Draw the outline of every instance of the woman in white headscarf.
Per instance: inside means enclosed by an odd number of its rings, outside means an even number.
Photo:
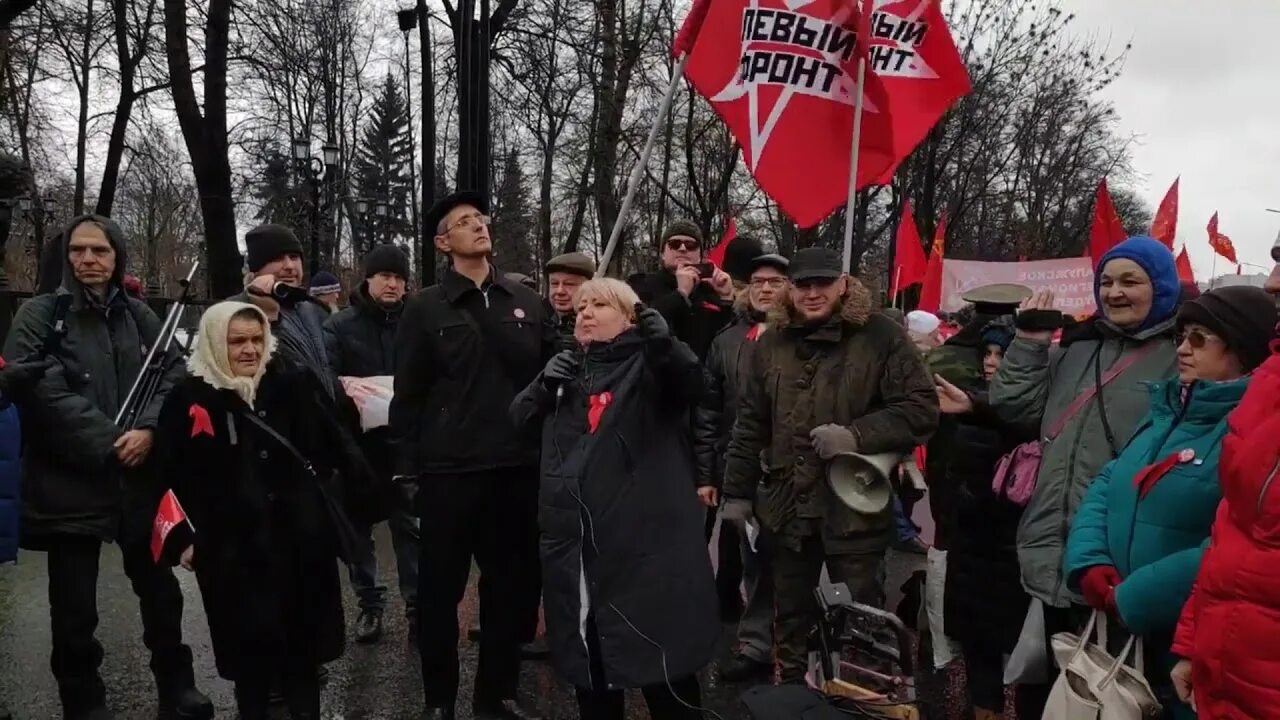
[[[266,719],[271,682],[278,677],[293,720],[320,718],[317,666],[341,656],[344,643],[342,596],[336,557],[342,554],[347,523],[338,508],[339,480],[367,482],[368,470],[334,420],[315,375],[272,358],[275,342],[263,311],[246,303],[222,302],[205,311],[188,368],[191,374],[168,395],[157,427],[158,479],[180,500],[194,531],[194,543],[181,551],[181,565],[195,572],[200,587],[219,675],[234,682],[240,717],[246,720]]]

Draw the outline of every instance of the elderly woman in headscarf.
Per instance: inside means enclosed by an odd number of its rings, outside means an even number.
[[[690,347],[672,337],[664,318],[654,309],[640,309],[635,291],[617,279],[591,279],[578,290],[575,335],[581,350],[560,352],[511,405],[516,424],[541,428],[543,438],[539,508],[545,616],[552,664],[576,688],[581,720],[622,720],[625,716],[623,688],[641,688],[653,720],[689,720],[702,717],[700,688],[696,674],[711,658],[720,634],[712,570],[703,533],[703,511],[695,491],[695,468],[687,417],[703,390],[703,372]]]
[[[293,720],[320,718],[318,666],[341,656],[344,644],[342,595],[337,566],[341,528],[350,526],[337,507],[337,476],[354,483],[368,483],[369,469],[333,419],[315,375],[273,357],[275,342],[267,317],[253,305],[225,301],[209,308],[201,319],[198,338],[188,364],[190,374],[166,399],[157,428],[158,478],[178,498],[194,531],[194,543],[181,552],[181,565],[197,574],[219,675],[234,682],[239,715],[245,720],[267,718],[271,682],[278,677]]]

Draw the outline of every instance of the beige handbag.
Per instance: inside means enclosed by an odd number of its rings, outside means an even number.
[[[1142,643],[1141,638],[1131,637],[1116,658],[1107,652],[1106,614],[1095,611],[1081,634],[1061,633],[1054,635],[1051,642],[1060,673],[1050,694],[1042,720],[1140,720],[1160,717],[1162,709],[1145,677]],[[1134,667],[1125,664],[1130,655],[1134,655]],[[1093,642],[1095,626],[1098,632],[1098,642]]]

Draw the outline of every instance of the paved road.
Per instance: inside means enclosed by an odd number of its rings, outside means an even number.
[[[0,696],[20,720],[31,720],[61,717],[56,688],[48,669],[49,624],[44,554],[25,553],[17,566],[0,567]],[[376,646],[349,645],[345,656],[330,666],[331,678],[323,697],[326,719],[415,719],[422,699],[417,656],[406,645],[402,608],[397,597],[388,612],[388,635]],[[100,616],[99,637],[106,650],[103,674],[112,708],[122,720],[140,720],[155,717],[154,692],[135,599],[120,566],[119,551],[115,546],[104,547],[99,590]],[[179,570],[178,575],[187,599],[183,633],[194,650],[198,685],[215,701],[219,718],[235,718],[232,685],[217,677],[195,578]],[[525,663],[521,692],[546,713],[548,720],[569,720],[578,716],[571,692],[544,663]],[[735,698],[746,688],[721,686],[710,676],[704,683],[706,705],[726,720],[745,718]],[[892,557],[888,587],[893,597],[906,574],[924,563],[922,557]],[[468,698],[476,660],[475,650],[464,638],[463,698]],[[474,579],[459,616],[464,627],[470,627],[477,615]],[[376,537],[383,569],[394,563],[384,525]],[[629,717],[636,720],[648,717],[638,696],[629,701]],[[460,718],[470,718],[468,701],[459,704]],[[353,603],[347,602],[349,624],[354,615]],[[726,631],[725,651],[732,639]]]

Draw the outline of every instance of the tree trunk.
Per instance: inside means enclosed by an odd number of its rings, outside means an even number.
[[[589,134],[587,151],[577,186],[575,209],[563,251],[567,253],[578,251],[585,221],[588,200],[591,195],[591,170],[593,165],[597,140],[597,120],[599,113],[600,102],[598,89],[589,121]]]
[[[129,0],[111,0],[119,74],[119,95],[108,146],[95,212],[106,217],[111,215],[132,109],[136,99],[134,80],[137,63],[131,56],[129,46],[127,12]]]
[[[621,111],[617,104],[619,54],[618,23],[618,0],[601,0],[598,4],[600,27],[600,77],[597,91],[598,113],[593,152],[594,168],[594,196],[602,248],[618,219],[619,205],[613,185],[617,172],[617,147],[620,139]]]
[[[187,41],[187,3],[183,0],[164,0],[166,52],[176,114],[192,161],[192,168],[200,196],[201,212],[206,241],[205,250],[210,296],[223,299],[242,290],[241,258],[238,248],[227,140],[226,85],[227,61],[232,0],[209,0],[207,15],[204,79],[204,114],[198,104],[191,75],[191,64]]]
[[[434,62],[429,24],[429,14],[424,0],[418,0],[417,4],[421,70],[422,74],[421,103],[423,152],[422,157],[421,216],[425,218],[435,200],[436,170],[436,146]],[[417,257],[419,288],[434,284],[436,276],[436,258],[433,240],[436,228],[428,228],[424,225],[420,230]]]
[[[539,201],[537,225],[539,253],[543,267],[551,259],[553,252],[551,230],[551,209],[553,185],[553,171],[556,140],[555,121],[548,111],[547,115],[548,131],[545,137],[539,192]],[[543,281],[548,282],[544,276]]]
[[[79,106],[77,122],[75,181],[73,203],[73,215],[79,215],[84,212],[86,179],[87,133],[89,106],[89,93],[92,65],[90,49],[94,26],[94,0],[86,0],[85,25],[80,59]]]

